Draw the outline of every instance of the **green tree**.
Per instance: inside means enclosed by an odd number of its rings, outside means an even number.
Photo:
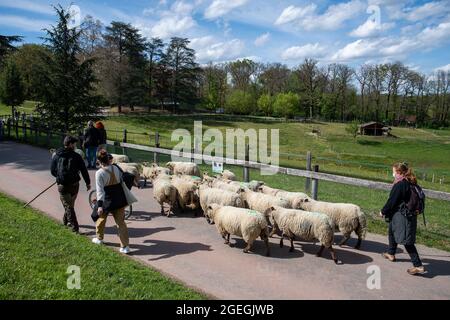
[[[227,97],[225,109],[226,113],[237,114],[250,114],[253,110],[253,106],[254,100],[251,94],[245,92],[241,90],[233,90]]]
[[[156,96],[157,85],[156,83],[157,79],[158,65],[163,55],[163,50],[165,45],[162,39],[158,38],[151,38],[147,44],[148,66],[148,96],[150,104],[153,104]],[[149,107],[149,112],[151,109]]]
[[[0,35],[0,67],[1,69],[3,63],[5,60],[6,55],[16,50],[16,49],[13,45],[14,42],[21,42],[23,37],[19,36],[8,36]]]
[[[171,40],[161,60],[163,67],[169,75],[169,91],[166,93],[173,106],[173,111],[174,113],[180,104],[191,105],[195,105],[198,101],[198,91],[201,69],[195,60],[195,51],[189,47],[189,39],[174,37]]]
[[[20,73],[14,61],[10,60],[6,64],[0,78],[0,100],[5,104],[12,107],[12,113],[14,115],[15,107],[20,105],[24,102],[25,98],[24,93],[24,88]]]
[[[357,137],[359,129],[359,125],[357,121],[353,121],[349,123],[348,123],[346,127],[345,128],[346,132],[353,136],[354,140]]]
[[[264,113],[264,115],[268,116],[272,115],[273,111],[273,105],[274,101],[273,97],[269,94],[262,94],[259,98],[257,103],[259,111],[263,113]]]
[[[70,14],[60,6],[54,8],[58,17],[58,24],[46,30],[47,35],[45,39],[48,47],[52,54],[46,57],[47,72],[45,76],[45,81],[41,103],[37,107],[37,111],[41,116],[44,121],[51,122],[55,128],[61,129],[67,132],[77,129],[97,111],[98,97],[93,94],[95,79],[92,68],[93,60],[88,58],[80,63],[78,56],[82,52],[79,42],[81,31],[74,28],[69,28]]]
[[[41,98],[43,89],[42,89],[45,82],[45,75],[47,72],[46,57],[50,56],[51,52],[45,46],[36,44],[25,44],[18,48],[14,53],[9,56],[15,63],[22,77],[24,86],[25,96],[27,100],[39,101]]]
[[[277,116],[281,116],[287,118],[285,119],[291,118],[299,111],[300,99],[299,95],[294,93],[290,92],[288,93],[281,93],[276,96],[273,108],[274,108],[274,112]]]

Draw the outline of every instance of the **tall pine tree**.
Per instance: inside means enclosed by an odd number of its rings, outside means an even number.
[[[96,80],[92,69],[93,59],[87,59],[81,62],[78,57],[82,51],[80,47],[80,42],[81,30],[69,27],[69,23],[71,18],[70,14],[60,6],[54,8],[58,17],[58,21],[57,25],[45,30],[47,32],[46,43],[48,48],[53,54],[46,57],[46,62],[48,69],[42,97],[42,103],[38,105],[37,111],[45,121],[52,122],[54,127],[61,129],[67,132],[81,128],[84,124],[97,110],[98,97],[94,95],[94,84]]]
[[[24,86],[22,80],[20,73],[15,62],[10,58],[0,76],[0,101],[6,105],[12,107],[12,114],[15,115],[15,107],[20,105],[24,102],[25,98]]]

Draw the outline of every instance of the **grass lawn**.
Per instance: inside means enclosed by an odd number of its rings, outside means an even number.
[[[400,128],[394,128],[392,132],[397,138],[377,137],[370,137],[366,136],[355,139],[345,132],[346,124],[334,123],[316,123],[312,124],[275,122],[253,119],[243,118],[224,119],[222,115],[213,115],[203,119],[203,129],[216,128],[224,133],[226,129],[279,129],[280,147],[280,162],[281,166],[304,168],[306,151],[311,151],[313,156],[313,164],[320,164],[320,171],[381,181],[390,182],[392,178],[390,166],[395,162],[407,161],[415,170],[418,175],[421,185],[427,188],[445,191],[450,191],[450,137],[450,130],[431,130]],[[115,140],[121,140],[123,135],[123,129],[128,129],[128,142],[137,144],[154,145],[154,132],[160,132],[160,146],[170,148],[179,142],[171,142],[172,131],[176,129],[186,129],[192,133],[195,120],[202,120],[202,116],[177,117],[164,115],[130,116],[112,117],[106,120],[106,126],[109,138]],[[311,135],[312,128],[320,130],[320,136]],[[443,183],[438,182],[444,176]]]
[[[34,111],[36,102],[32,101],[25,101],[21,106],[17,107],[17,110],[21,112],[31,113]],[[0,115],[10,115],[12,112],[12,108],[1,103],[0,104]]]
[[[87,237],[76,235],[50,218],[35,210],[22,208],[23,204],[0,193],[0,300],[11,299],[91,299],[105,300],[112,299],[205,299],[206,297],[162,275],[156,271],[124,256],[104,246],[98,246],[92,245]],[[80,267],[81,273],[81,289],[67,290],[67,268],[71,265],[76,265]]]

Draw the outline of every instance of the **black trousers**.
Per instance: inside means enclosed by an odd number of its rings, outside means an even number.
[[[409,255],[414,267],[418,267],[423,266],[416,248],[414,244],[410,244],[412,245],[405,245],[405,248]],[[389,234],[388,232],[389,246],[388,253],[392,255],[395,255],[398,245],[395,240],[391,224],[389,224]]]
[[[58,189],[60,196],[61,203],[63,204],[65,210],[63,220],[64,225],[70,224],[73,231],[78,232],[79,230],[79,226],[74,208],[75,201],[77,197],[79,189],[79,182],[71,185],[58,185]]]

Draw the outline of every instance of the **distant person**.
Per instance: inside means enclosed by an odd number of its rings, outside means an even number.
[[[391,190],[389,198],[380,213],[389,223],[388,235],[389,245],[388,251],[382,254],[382,256],[392,262],[396,261],[395,255],[398,244],[404,245],[414,266],[406,271],[412,275],[419,274],[423,274],[425,270],[415,246],[417,226],[417,213],[407,209],[415,198],[412,188],[417,185],[417,180],[411,169],[406,163],[399,163],[394,165],[392,169],[394,180],[394,184]]]
[[[84,139],[84,146],[86,153],[87,162],[88,162],[87,168],[90,169],[90,168],[95,169],[96,167],[96,162],[97,150],[100,143],[100,135],[99,131],[95,128],[94,123],[95,122],[89,120],[87,129],[85,130]]]
[[[95,126],[99,133],[100,137],[99,145],[98,149],[104,149],[106,150],[107,139],[107,135],[104,125],[101,121],[97,121],[95,124]]]
[[[96,181],[96,197],[97,201],[99,218],[96,222],[96,238],[91,239],[94,244],[103,244],[104,231],[108,214],[111,213],[113,216],[117,226],[121,245],[120,252],[126,254],[130,253],[128,230],[125,221],[125,208],[127,205],[125,195],[121,184],[122,178],[122,173],[118,166],[112,164],[112,158],[105,149],[99,150],[98,157],[97,157],[101,167],[96,173],[95,177]]]
[[[70,136],[64,138],[64,147],[56,151],[51,163],[51,173],[56,179],[60,196],[60,199],[65,210],[63,221],[64,225],[70,227],[74,232],[79,233],[79,227],[74,207],[77,196],[78,195],[80,178],[79,173],[81,173],[86,184],[87,191],[91,189],[90,178],[83,159],[79,154],[74,151],[76,148],[77,138]]]

